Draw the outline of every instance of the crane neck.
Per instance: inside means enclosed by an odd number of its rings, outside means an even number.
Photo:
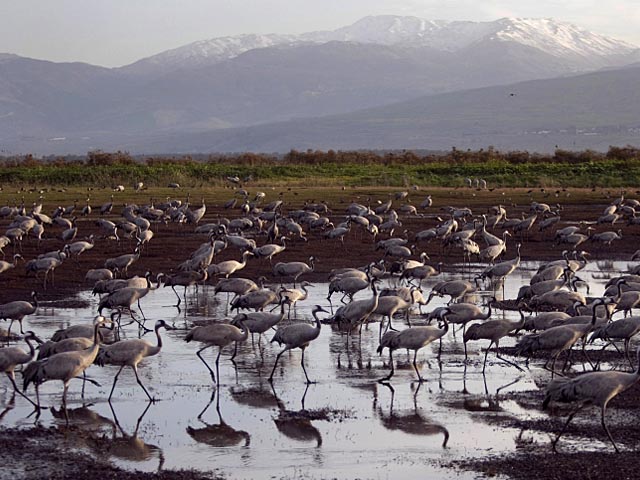
[[[27,343],[29,350],[29,361],[30,361],[34,360],[36,355],[36,351],[32,341],[34,341],[34,338],[30,337],[25,337],[25,342]]]
[[[157,349],[161,349],[163,345],[162,339],[160,333],[160,329],[162,326],[162,324],[159,324],[154,328],[157,340]]]
[[[236,341],[246,341],[248,338],[249,334],[249,330],[247,326],[246,326],[244,322],[247,318],[247,314],[243,314],[243,318],[239,319],[238,323],[242,329],[242,333],[240,338]]]
[[[593,328],[595,326],[597,319],[597,307],[604,304],[604,302],[596,300],[593,305],[592,314],[592,318],[590,324]]]
[[[312,315],[314,318],[316,326],[316,329],[319,331],[321,328],[321,324],[320,320],[317,315],[320,310],[316,309],[313,309],[312,311]]]
[[[34,311],[37,310],[37,309],[39,305],[37,297],[37,294],[34,292],[32,295],[33,303],[34,307]]]
[[[442,315],[441,318],[440,318],[443,323],[443,327],[439,329],[442,333],[441,336],[445,336],[449,329],[449,323],[446,319],[446,315]]]
[[[491,299],[488,303],[488,308],[487,312],[483,315],[482,319],[485,320],[489,319],[491,317],[492,313],[492,305],[493,299]]]

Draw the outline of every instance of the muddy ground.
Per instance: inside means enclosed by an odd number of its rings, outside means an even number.
[[[635,451],[640,447],[640,438],[636,426],[640,420],[640,388],[635,388],[610,403],[609,418],[613,434],[626,452],[616,456],[601,429],[598,412],[594,409],[591,415],[582,415],[573,422],[574,431],[604,442],[601,452],[582,452],[559,445],[560,453],[552,455],[548,441],[526,440],[527,432],[547,432],[549,439],[561,426],[569,410],[559,409],[557,418],[524,422],[514,419],[509,426],[521,429],[525,433],[517,451],[513,454],[480,459],[446,461],[445,466],[452,469],[471,470],[482,476],[503,475],[512,478],[636,478],[640,467],[640,458]],[[212,474],[189,471],[161,471],[154,473],[129,472],[69,448],[65,442],[73,426],[57,428],[0,428],[0,478],[140,478],[187,479],[212,478]],[[560,227],[584,221],[595,221],[617,194],[605,191],[558,192],[511,190],[485,192],[462,189],[457,191],[436,191],[434,206],[419,217],[401,216],[404,228],[413,233],[437,225],[436,215],[445,215],[439,208],[446,205],[462,207],[471,205],[475,213],[484,213],[491,205],[504,204],[511,218],[528,212],[530,200],[562,204]],[[32,290],[38,291],[42,306],[73,307],[78,300],[72,295],[86,287],[84,276],[87,269],[103,267],[104,259],[133,251],[134,241],[103,240],[94,222],[98,216],[95,212],[87,217],[78,217],[79,239],[93,233],[97,239],[94,248],[82,254],[76,262],[68,261],[55,272],[55,277],[45,291],[41,279],[26,277],[23,264],[0,276],[0,303],[27,298]],[[276,261],[306,260],[312,255],[317,259],[315,271],[304,278],[311,281],[326,280],[331,269],[349,266],[360,266],[381,258],[381,252],[374,249],[373,239],[360,228],[354,228],[344,242],[325,240],[320,233],[308,233],[309,242],[293,239]],[[206,239],[205,235],[194,234],[192,225],[162,225],[153,226],[156,236],[145,249],[140,260],[130,268],[129,275],[142,275],[147,271],[169,273]],[[640,227],[621,221],[615,225],[592,225],[597,231],[623,229],[623,239],[608,247],[587,243],[580,247],[590,252],[594,261],[629,260],[640,245]],[[550,260],[559,258],[563,246],[553,246],[550,239],[555,228],[540,233],[536,225],[522,240],[522,260]],[[58,238],[61,228],[49,228],[39,247],[33,239],[24,240],[21,253],[27,261],[42,252],[63,248],[64,243]],[[460,250],[443,251],[437,242],[417,246],[417,252],[425,251],[430,255],[432,265],[443,261],[445,270],[453,271],[462,259]],[[348,203],[365,199],[368,192],[363,190],[341,193],[338,200],[330,204],[333,218],[339,221]],[[268,260],[253,260],[242,272],[242,276],[254,279],[261,275],[271,278]],[[240,211],[222,209],[222,202],[211,200],[203,223],[214,221],[222,216],[239,216]],[[539,391],[508,394],[529,408],[540,409],[542,395]],[[227,249],[214,260],[241,259],[237,250]],[[300,197],[288,204],[289,209],[299,208],[305,196],[301,191]],[[514,257],[516,239],[511,239],[505,259]],[[8,259],[14,251],[10,245],[4,249]],[[53,206],[45,204],[44,212],[51,213]],[[116,210],[106,218],[117,220]],[[497,422],[510,422],[502,417]],[[5,218],[0,225],[9,224]]]

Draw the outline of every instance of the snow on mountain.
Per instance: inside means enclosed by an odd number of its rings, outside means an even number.
[[[236,57],[243,53],[254,49],[299,42],[299,37],[295,35],[285,35],[271,34],[267,35],[246,34],[235,36],[221,37],[195,42],[178,48],[165,51],[153,56],[142,59],[122,68],[130,73],[147,73],[150,68],[156,71],[166,71],[184,67],[196,67],[200,65],[208,65]]]
[[[318,31],[295,35],[282,35],[276,34],[260,35],[252,34],[217,38],[196,42],[143,59],[123,68],[132,73],[165,72],[184,67],[194,67],[208,65],[232,58],[250,50],[286,44],[311,43],[326,43],[332,41],[344,41],[387,45],[404,44],[411,46],[424,46],[443,51],[456,51],[480,42],[514,42],[536,48],[553,55],[570,60],[591,58],[593,65],[603,66],[607,64],[595,61],[594,57],[623,56],[637,50],[637,46],[584,30],[576,26],[551,19],[504,18],[489,22],[427,20],[416,17],[406,16],[380,15],[364,17],[353,24],[330,31]]]
[[[593,55],[605,56],[611,55],[627,54],[638,48],[630,44],[581,29],[576,26],[565,23],[560,23],[548,18],[540,19],[504,18],[494,22],[501,27],[495,32],[495,38],[507,41],[513,41],[537,48],[560,57],[570,55],[588,56]]]

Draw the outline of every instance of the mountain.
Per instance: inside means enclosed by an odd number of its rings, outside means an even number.
[[[171,50],[124,67],[108,69],[81,63],[56,63],[0,53],[0,150],[16,152],[80,151],[102,145],[137,144],[134,137],[153,138],[176,134],[177,138],[221,129],[228,133],[234,128],[294,120],[343,114],[397,103],[419,97],[529,80],[567,76],[603,68],[614,69],[640,61],[640,51],[633,46],[548,19],[502,19],[491,22],[455,22],[429,21],[413,17],[380,16],[368,17],[338,30],[294,35],[247,35],[209,40]]]
[[[266,152],[286,152],[292,149],[418,149],[483,148],[490,145],[505,149],[527,149],[535,151],[552,151],[557,147],[571,149],[591,148],[605,150],[611,145],[640,144],[640,120],[637,114],[640,109],[640,67],[590,73],[574,77],[523,82],[511,85],[468,90],[424,97],[388,106],[340,115],[194,134],[177,134],[164,137],[148,138],[126,145],[133,152],[238,152],[243,151]]]
[[[621,65],[625,63],[625,57],[637,50],[636,46],[584,30],[576,26],[546,18],[538,19],[504,18],[489,22],[453,21],[434,21],[408,16],[383,15],[366,17],[350,25],[331,31],[310,32],[299,35],[243,35],[199,41],[140,60],[122,69],[139,74],[163,73],[182,68],[209,65],[235,57],[249,50],[279,45],[292,45],[308,43],[350,42],[386,45],[424,46],[437,50],[454,52],[479,42],[514,42],[541,50],[554,56],[576,64],[575,69],[597,68],[609,65]]]

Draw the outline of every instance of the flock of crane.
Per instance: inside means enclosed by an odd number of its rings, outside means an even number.
[[[6,373],[16,392],[40,411],[39,385],[55,379],[63,383],[62,405],[66,408],[68,386],[75,377],[91,382],[84,372],[94,364],[116,366],[109,402],[123,368],[131,367],[136,380],[150,401],[154,400],[137,373],[141,361],[162,351],[161,329],[175,328],[159,319],[152,330],[146,327],[140,300],[163,287],[172,287],[179,305],[187,300],[187,290],[213,282],[215,295],[227,292],[228,308],[238,314],[228,322],[213,321],[191,328],[183,339],[201,344],[196,353],[210,373],[213,384],[220,382],[219,362],[224,348],[245,341],[256,334],[261,349],[261,335],[275,329],[271,342],[280,345],[268,380],[273,383],[282,354],[301,348],[301,364],[307,383],[312,383],[305,368],[305,351],[320,334],[323,322],[347,336],[345,349],[371,320],[380,318],[378,354],[388,350],[390,372],[379,381],[390,382],[395,372],[393,353],[399,350],[413,351],[413,365],[418,382],[424,382],[417,360],[419,350],[441,339],[456,327],[462,328],[465,360],[468,341],[488,341],[481,373],[486,372],[488,355],[493,347],[498,360],[522,371],[525,363],[505,358],[499,342],[524,330],[533,331],[517,338],[516,354],[523,357],[543,354],[551,377],[543,404],[544,408],[551,402],[575,402],[577,406],[554,441],[553,449],[576,413],[590,403],[601,408],[602,425],[614,447],[618,451],[605,420],[607,402],[640,380],[640,360],[634,369],[628,343],[640,330],[640,317],[627,315],[640,304],[640,268],[611,279],[602,297],[587,298],[589,285],[578,276],[588,263],[587,241],[606,246],[623,237],[621,230],[592,233],[594,224],[613,224],[624,219],[635,224],[637,201],[620,197],[606,207],[601,217],[559,228],[563,207],[533,201],[522,218],[508,218],[506,208],[500,204],[479,215],[467,207],[434,207],[430,195],[417,207],[408,203],[408,192],[399,192],[374,207],[353,202],[341,213],[332,212],[327,203],[305,203],[301,209],[291,209],[281,200],[265,203],[265,193],[250,194],[239,188],[240,201],[235,197],[223,206],[237,215],[204,224],[207,208],[203,199],[198,209],[174,199],[161,204],[126,205],[115,219],[113,199],[100,207],[57,207],[50,217],[42,211],[42,204],[0,207],[0,216],[10,221],[4,236],[0,236],[0,252],[12,245],[14,262],[0,261],[0,274],[18,268],[24,241],[44,242],[45,228],[64,242],[64,247],[25,261],[25,272],[42,278],[42,292],[55,286],[55,270],[70,261],[78,267],[80,257],[100,242],[123,242],[135,247],[133,252],[101,260],[104,266],[86,271],[86,279],[100,298],[94,323],[69,326],[45,342],[30,330],[23,336],[29,351],[13,345],[0,348],[0,369]],[[314,241],[322,242],[326,251],[343,252],[346,238],[362,235],[358,248],[370,248],[373,261],[366,265],[334,269],[328,276],[327,306],[316,305],[312,311],[314,323],[296,320],[296,305],[307,300],[311,283],[299,279],[315,271],[315,257],[289,262],[275,262],[290,242],[305,246]],[[492,308],[500,304],[495,298],[506,280],[521,264],[521,249],[525,249],[534,229],[547,236],[546,230],[555,227],[551,242],[565,250],[560,259],[542,264],[528,285],[522,286],[512,304],[521,313],[519,322],[493,316]],[[182,224],[208,239],[179,264],[166,267],[173,273],[128,277],[128,268],[144,259],[144,251],[163,234],[156,227],[170,222]],[[599,362],[593,362],[585,345],[597,341],[607,345],[625,344],[621,354],[633,371],[601,370]],[[20,323],[38,310],[38,294],[34,291],[31,301],[14,301],[0,305],[0,319]],[[430,249],[433,256],[444,251],[459,251],[463,272],[440,282],[443,264],[429,265],[430,257],[419,249]],[[139,338],[121,340],[122,321],[128,315],[140,334],[155,331],[156,343]],[[77,214],[95,218],[98,232],[78,240]],[[436,221],[436,225],[412,234],[402,228],[402,216],[419,218],[420,224]],[[579,344],[585,369],[599,370],[574,376],[571,353]],[[494,293],[486,311],[467,300],[469,295],[482,291]],[[260,278],[241,277],[249,261],[259,265]],[[241,260],[214,261],[223,250],[236,250]],[[446,297],[450,302],[422,314],[434,297]],[[214,372],[202,352],[218,346]],[[518,238],[514,258],[505,259],[509,236]],[[22,389],[15,384],[15,368],[22,364]],[[27,396],[30,384],[35,386],[36,401]],[[562,353],[566,356],[562,370],[555,367]],[[342,295],[338,309],[331,300],[334,294]],[[447,219],[424,214],[434,210]],[[472,259],[483,266],[473,272]],[[423,287],[430,282],[430,293],[425,297]],[[400,329],[399,316],[409,325]],[[523,311],[537,312],[528,318]],[[612,320],[621,311],[625,317]]]

